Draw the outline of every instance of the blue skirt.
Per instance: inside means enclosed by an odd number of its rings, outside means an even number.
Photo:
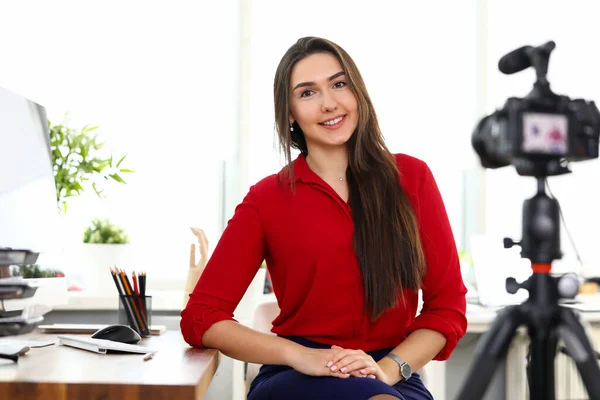
[[[279,365],[263,365],[258,374],[251,384],[247,400],[304,400],[308,399],[317,400],[343,399],[348,400],[366,400],[376,395],[383,394],[389,394],[403,400],[433,400],[431,393],[426,389],[418,374],[414,373],[407,381],[400,382],[393,386],[387,384],[376,379],[351,377],[344,379],[333,377],[315,377],[305,375],[287,366]],[[298,337],[284,337],[301,345],[312,348],[331,348],[328,345],[317,343]],[[391,348],[367,352],[377,362],[393,349]]]

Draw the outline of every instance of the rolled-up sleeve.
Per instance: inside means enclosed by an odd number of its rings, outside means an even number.
[[[407,334],[419,329],[429,329],[437,331],[443,334],[447,340],[445,346],[433,359],[438,360],[447,360],[458,342],[465,335],[467,326],[466,314],[466,288],[463,282],[457,250],[453,234],[442,198],[434,178],[428,166],[424,163],[419,194],[419,207],[418,216],[420,233],[427,264],[427,272],[422,285],[423,301],[422,311],[408,328]]]
[[[253,186],[240,205],[236,207],[234,215],[228,223],[194,290],[191,294],[186,307],[182,312],[180,325],[183,337],[188,344],[202,348],[202,336],[214,323],[224,320],[236,321],[233,317],[234,311],[255,275],[265,257],[266,248],[264,234],[254,194]]]

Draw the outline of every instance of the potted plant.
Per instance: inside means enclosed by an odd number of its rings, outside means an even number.
[[[27,264],[25,265],[13,266],[11,272],[11,276],[16,277],[21,277],[25,279],[52,278],[60,277],[64,277],[64,274],[60,271],[41,267],[37,264]]]
[[[66,213],[67,209],[67,198],[77,196],[84,192],[87,185],[91,182],[91,186],[99,197],[103,197],[104,190],[101,181],[113,181],[124,184],[123,173],[132,173],[132,170],[121,166],[126,156],[125,154],[115,163],[112,155],[103,155],[102,150],[104,146],[95,132],[99,127],[87,125],[80,129],[76,129],[68,126],[68,112],[61,123],[54,125],[48,120],[51,152],[56,190],[57,203],[61,212]]]
[[[129,243],[129,239],[122,228],[116,225],[112,224],[108,218],[103,220],[96,218],[91,221],[91,225],[85,229],[82,242],[90,244],[110,244],[114,245],[127,244]]]
[[[68,198],[81,195],[90,186],[99,198],[105,197],[105,184],[110,181],[125,184],[123,174],[135,172],[122,166],[127,155],[122,156],[115,162],[113,155],[104,151],[104,144],[96,133],[98,126],[86,125],[79,129],[71,127],[67,112],[61,122],[57,124],[48,121],[51,152],[56,190],[57,207],[63,216],[62,221],[63,236],[70,239],[77,240],[72,234],[82,229],[78,222],[66,217]],[[114,262],[122,260],[127,250],[122,247],[129,240],[117,230],[113,231],[103,222],[99,222],[95,227],[92,221],[92,227],[87,228],[84,237],[84,245],[69,249],[70,265],[76,268],[75,272],[86,271],[79,277],[88,281],[88,288],[103,287],[107,277],[111,279],[106,261]],[[112,244],[121,246],[113,248],[106,246]]]
[[[84,285],[86,291],[100,293],[110,290],[114,290],[114,282],[109,271],[109,267],[116,266],[125,268],[129,265],[130,255],[129,238],[121,227],[114,224],[107,218],[104,219],[94,218],[85,229],[83,235],[83,245],[82,256],[80,259],[82,269],[85,269],[85,280]]]

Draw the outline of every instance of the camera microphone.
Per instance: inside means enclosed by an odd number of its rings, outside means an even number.
[[[524,46],[512,51],[501,58],[498,63],[498,67],[501,72],[508,75],[519,72],[531,66],[531,61],[528,55],[528,50],[532,48],[532,46]]]
[[[550,41],[538,47],[524,46],[512,51],[501,58],[498,63],[498,67],[501,72],[508,75],[519,72],[532,66],[532,58],[531,56],[533,51],[543,53],[547,56],[550,54],[555,47],[555,42]]]

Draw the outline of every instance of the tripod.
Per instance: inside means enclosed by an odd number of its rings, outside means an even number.
[[[521,246],[521,257],[531,259],[533,274],[526,281],[519,283],[513,278],[508,278],[506,283],[507,291],[514,294],[521,287],[529,292],[529,299],[518,305],[506,307],[498,314],[489,331],[484,334],[477,346],[473,363],[457,398],[461,400],[477,400],[482,399],[498,363],[505,358],[511,341],[520,325],[526,325],[530,341],[530,357],[527,369],[530,400],[555,400],[554,364],[559,338],[564,341],[568,354],[575,361],[576,366],[591,399],[600,400],[600,371],[594,351],[574,311],[558,304],[560,298],[573,297],[577,294],[578,284],[575,280],[566,276],[559,278],[550,276],[551,262],[562,257],[560,249],[559,203],[556,199],[548,197],[545,192],[545,177],[537,177],[538,186],[536,196],[524,201],[523,212],[522,241],[518,243],[508,238],[503,241],[506,249],[516,244]]]

